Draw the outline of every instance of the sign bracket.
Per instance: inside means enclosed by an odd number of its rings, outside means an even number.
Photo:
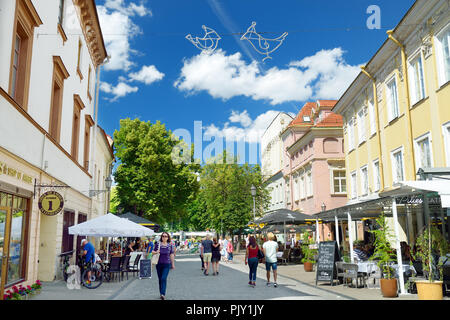
[[[69,188],[71,187],[66,185],[62,185],[44,184],[37,184],[37,179],[35,179],[34,182],[34,188],[33,197],[35,200],[36,193],[36,189],[39,188],[39,189],[44,188]]]

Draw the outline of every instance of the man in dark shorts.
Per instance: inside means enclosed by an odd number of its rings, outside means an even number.
[[[209,272],[209,268],[212,256],[212,245],[213,243],[211,239],[210,241],[210,235],[206,235],[206,240],[202,241],[201,254],[203,257],[204,265],[205,269],[204,274],[207,276]]]

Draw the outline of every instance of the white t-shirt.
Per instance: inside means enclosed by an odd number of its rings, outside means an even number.
[[[265,256],[266,262],[273,263],[277,262],[277,256],[276,254],[278,249],[278,245],[277,242],[270,240],[263,244],[263,249],[265,249]]]

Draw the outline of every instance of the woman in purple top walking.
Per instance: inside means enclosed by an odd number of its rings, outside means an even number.
[[[171,241],[170,236],[167,232],[162,232],[160,240],[158,244],[157,242],[152,254],[159,253],[159,259],[156,268],[159,280],[159,284],[160,296],[161,300],[165,300],[166,289],[167,285],[167,279],[170,269],[175,269],[174,262],[174,249],[170,242]]]

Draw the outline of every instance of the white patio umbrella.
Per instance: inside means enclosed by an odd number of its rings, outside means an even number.
[[[120,218],[111,213],[107,214],[76,225],[69,228],[69,234],[78,235],[98,237],[136,237],[149,236],[154,234],[154,231],[148,228],[142,226],[127,219]]]

